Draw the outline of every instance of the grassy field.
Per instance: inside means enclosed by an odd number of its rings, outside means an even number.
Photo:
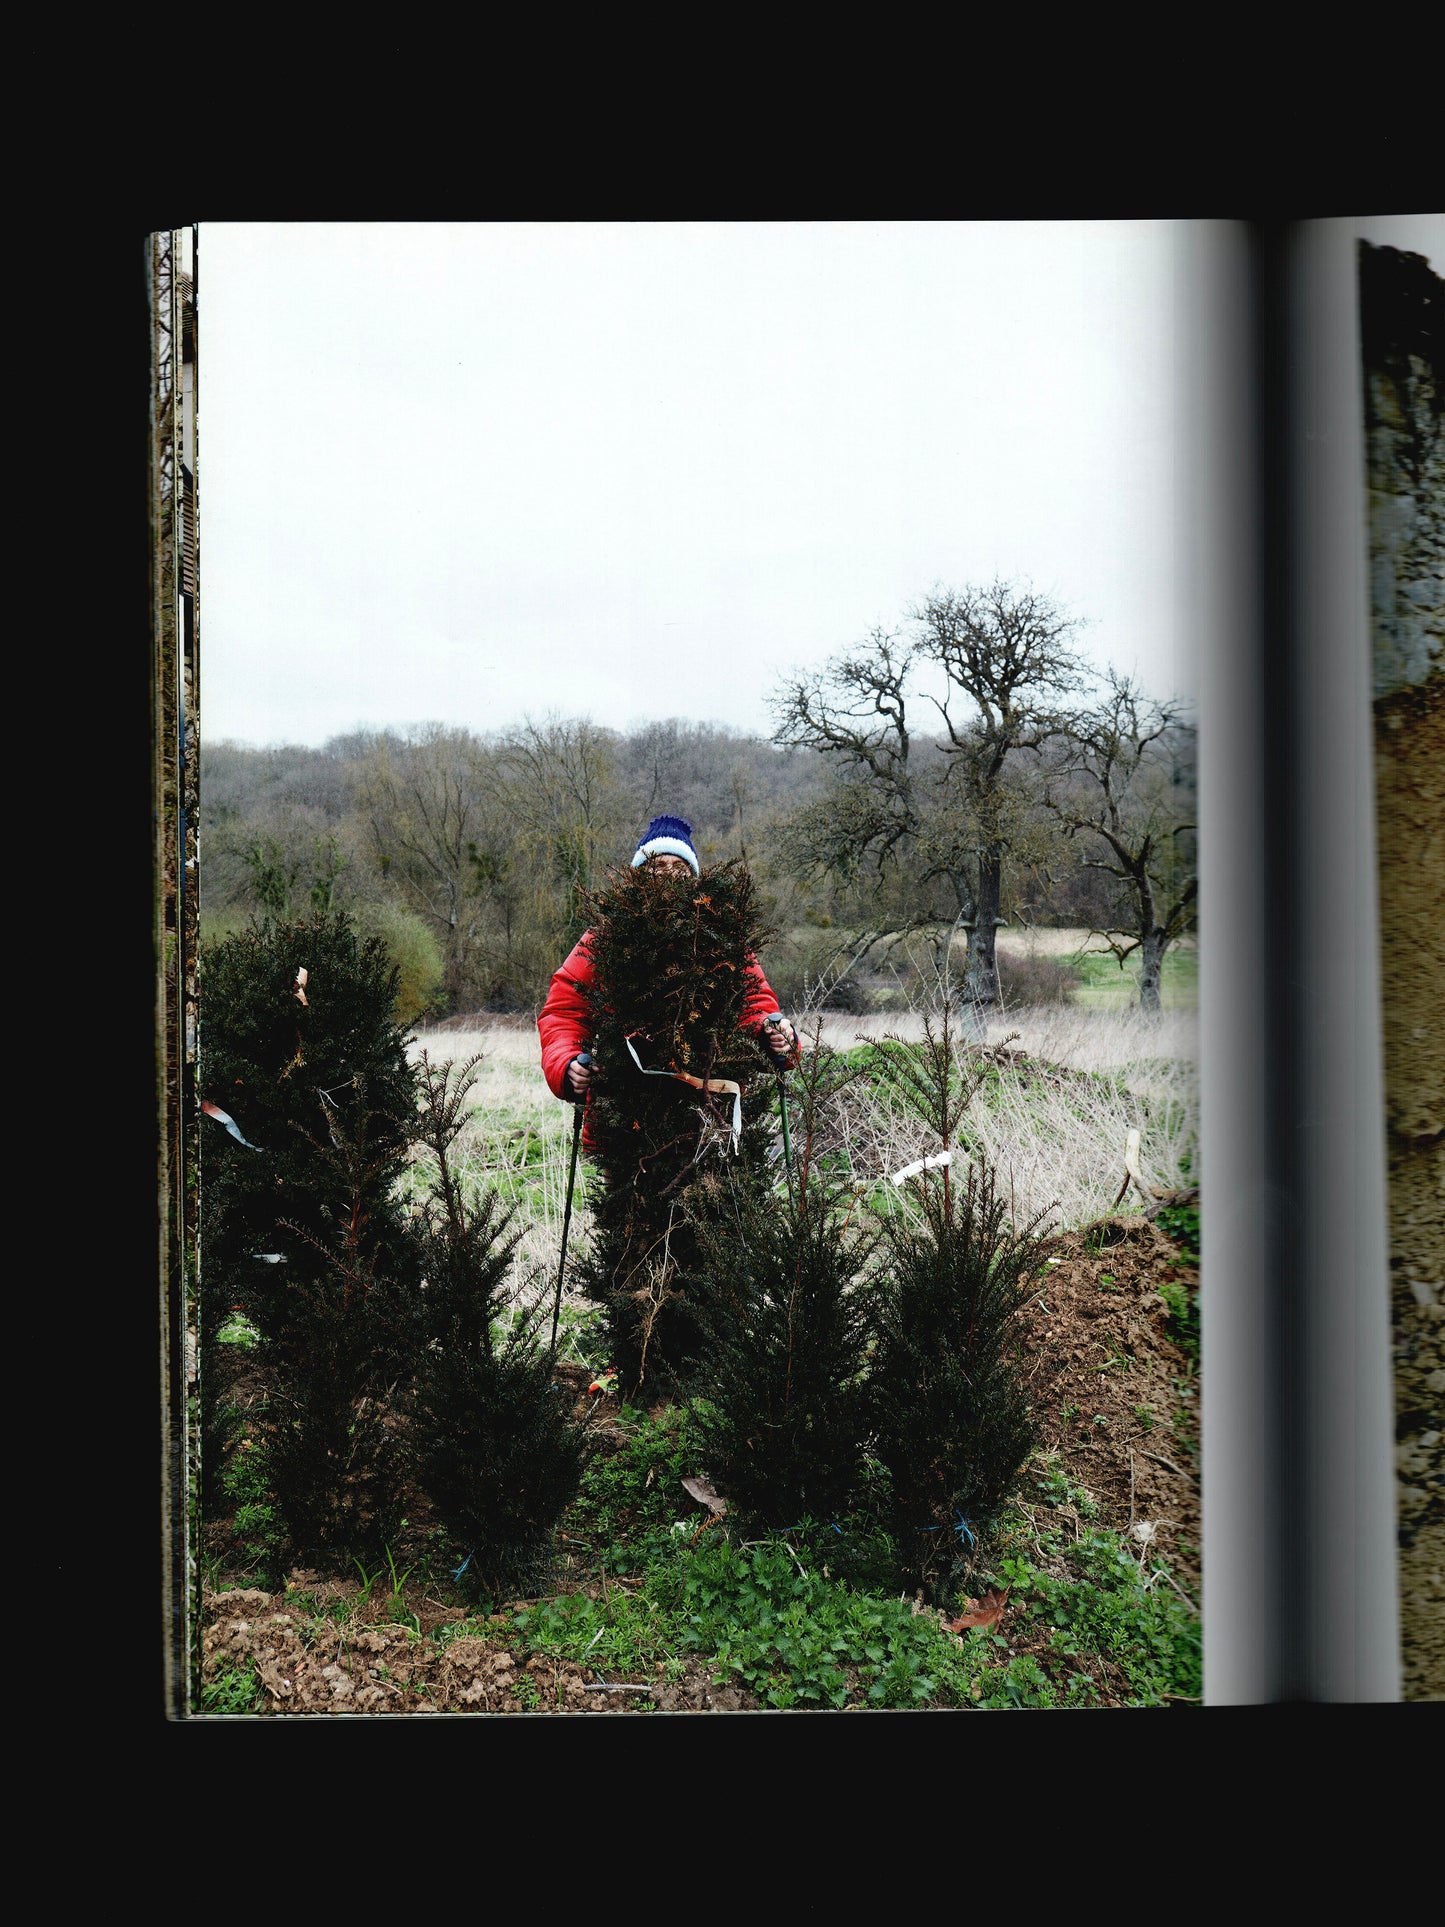
[[[1075,1005],[1004,1013],[979,1040],[991,1056],[967,1126],[969,1148],[991,1160],[1007,1188],[1019,1223],[1043,1210],[1061,1231],[1092,1222],[1110,1211],[1123,1181],[1125,1144],[1131,1131],[1140,1131],[1142,1174],[1149,1184],[1171,1190],[1193,1182],[1197,1166],[1198,1108],[1194,1016],[1179,1007],[1152,1017],[1124,1007]],[[411,1047],[436,1062],[482,1056],[470,1121],[457,1144],[465,1183],[496,1190],[517,1209],[523,1233],[517,1277],[518,1292],[544,1289],[557,1274],[573,1110],[551,1096],[541,1075],[535,1026],[501,1019],[473,1030],[421,1031]],[[835,1123],[838,1167],[859,1190],[865,1208],[897,1209],[900,1193],[890,1182],[892,1172],[937,1147],[869,1079],[863,1079],[840,1098]],[[823,1016],[804,1031],[845,1052],[884,1035],[917,1036],[922,1018],[906,1012],[892,1018]],[[587,1305],[564,1291],[565,1355],[593,1369],[607,1362],[594,1354],[597,1322]],[[579,1160],[569,1248],[580,1251],[590,1232],[589,1194],[596,1175],[585,1158]]]
[[[1140,963],[1136,952],[1122,967],[1112,954],[1090,951],[1073,955],[1067,961],[1084,977],[1084,984],[1071,996],[1075,1006],[1097,1009],[1125,1009],[1138,1006]],[[1192,1010],[1198,1006],[1198,950],[1172,949],[1165,957],[1162,973],[1161,1001],[1165,1010]]]
[[[1002,957],[1018,960],[1034,957],[1051,959],[1070,967],[1084,980],[1070,1001],[1077,1008],[1111,1011],[1138,1010],[1140,964],[1137,952],[1121,967],[1103,938],[1082,928],[1039,928],[1028,930],[1005,927],[998,931],[997,950]],[[1165,1010],[1192,1010],[1197,1007],[1198,953],[1196,940],[1191,937],[1170,948],[1164,960],[1161,999]]]
[[[1104,938],[1082,927],[1003,927],[997,933],[996,946],[999,959],[1019,963],[1036,958],[1069,967],[1082,981],[1069,997],[1072,1007],[1118,1013],[1138,1008],[1140,963],[1137,952],[1121,967]],[[1160,997],[1165,1011],[1193,1011],[1198,1005],[1198,954],[1196,938],[1188,937],[1170,948],[1164,962]],[[953,951],[954,968],[961,976],[964,959],[964,940],[957,939]],[[875,963],[887,977],[888,946],[875,953]],[[914,951],[904,939],[899,957],[906,953],[915,962],[928,951]],[[794,931],[794,940],[806,943],[816,932]]]

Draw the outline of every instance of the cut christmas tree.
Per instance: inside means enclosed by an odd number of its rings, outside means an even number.
[[[766,1186],[773,1083],[771,1060],[745,1022],[756,954],[768,936],[747,869],[735,861],[692,875],[658,875],[644,868],[612,873],[591,904],[593,1051],[595,1066],[589,1135],[605,1180],[596,1201],[593,1247],[576,1272],[583,1289],[608,1312],[611,1358],[627,1391],[673,1387],[703,1341],[694,1301],[698,1264],[697,1238],[685,1208],[690,1191],[706,1173],[728,1163],[735,1183]]]

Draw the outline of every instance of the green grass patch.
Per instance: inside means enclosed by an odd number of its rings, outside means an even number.
[[[201,1697],[202,1711],[214,1714],[246,1714],[254,1709],[260,1697],[260,1681],[252,1668],[226,1670],[202,1686]]]
[[[1167,1330],[1171,1338],[1197,1370],[1201,1335],[1200,1293],[1178,1280],[1167,1280],[1158,1287],[1168,1314]],[[1177,1245],[1181,1254],[1175,1263],[1193,1268],[1198,1266],[1200,1258],[1200,1214],[1197,1204],[1161,1209],[1156,1220],[1159,1226]]]
[[[774,1708],[970,1706],[985,1709],[1086,1706],[1105,1703],[1103,1659],[1113,1668],[1108,1697],[1117,1703],[1121,1673],[1125,1705],[1156,1706],[1200,1696],[1201,1654],[1198,1622],[1157,1566],[1143,1572],[1118,1533],[1093,1530],[1067,1548],[1056,1531],[1041,1538],[1042,1562],[1006,1555],[973,1582],[977,1591],[1009,1586],[1009,1611],[1002,1626],[951,1636],[934,1613],[916,1613],[908,1600],[843,1582],[819,1555],[829,1547],[829,1528],[736,1545],[710,1533],[691,1545],[692,1526],[686,1522],[654,1536],[635,1582],[555,1598],[513,1614],[504,1636],[526,1648],[608,1671],[681,1673],[685,1653],[706,1661],[718,1683],[733,1680]],[[1094,1512],[1089,1496],[1073,1489],[1056,1464],[1044,1466],[1039,1484],[1042,1501]]]
[[[1042,1570],[1023,1559],[1006,1557],[1000,1561],[999,1577],[1012,1588],[1011,1596],[1052,1628],[1051,1652],[1066,1662],[1107,1658],[1123,1669],[1127,1683],[1126,1705],[1159,1706],[1171,1699],[1194,1700],[1202,1693],[1202,1642],[1198,1618],[1166,1581],[1161,1568],[1142,1569],[1117,1533],[1094,1530],[1063,1552],[1063,1574]]]
[[[223,1490],[234,1509],[233,1527],[249,1569],[262,1578],[272,1573],[284,1545],[284,1534],[274,1502],[263,1451],[252,1443],[243,1443],[231,1456],[223,1476]]]
[[[1110,952],[1083,951],[1062,960],[1082,979],[1080,987],[1070,995],[1072,1004],[1103,1009],[1131,1006],[1138,1003],[1141,962],[1138,952],[1133,953],[1122,967]],[[1165,1008],[1193,1008],[1198,1002],[1198,952],[1194,949],[1171,948],[1164,957],[1161,976],[1161,1005]]]
[[[623,1574],[638,1571],[676,1536],[672,1530],[681,1520],[689,1534],[702,1518],[680,1483],[700,1469],[691,1423],[691,1407],[682,1405],[666,1408],[658,1418],[625,1406],[617,1420],[625,1438],[620,1449],[598,1451],[589,1462],[569,1516],[573,1528],[585,1532],[593,1542],[605,1572]]]

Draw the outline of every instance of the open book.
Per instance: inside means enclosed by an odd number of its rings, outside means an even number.
[[[1421,1606],[1442,1530],[1440,1317],[1445,1314],[1442,1265],[1441,816],[1445,450],[1440,431],[1444,252],[1378,244],[1351,218],[1292,223],[1181,222],[1174,243],[1177,514],[1173,560],[1197,666],[1202,1258],[1203,1697],[1212,1703],[1393,1699],[1406,1698],[1440,1694],[1440,1659]],[[183,228],[150,237],[152,629],[164,1239],[168,1314],[161,1336],[168,1444],[164,1564],[171,1625],[169,1712],[196,1712],[200,1238],[196,1186],[202,1118],[232,1115],[198,1084],[199,721],[205,700],[200,620],[204,587],[204,235]],[[637,687],[667,686],[686,648],[671,638],[637,667]],[[499,859],[473,851],[474,885],[501,889]]]

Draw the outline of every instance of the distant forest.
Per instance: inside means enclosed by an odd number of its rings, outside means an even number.
[[[551,974],[587,923],[587,894],[632,853],[649,817],[666,811],[689,819],[703,866],[741,857],[758,878],[776,935],[764,963],[784,1006],[887,1007],[912,974],[957,947],[970,994],[985,1004],[999,995],[994,933],[1004,923],[1095,927],[1143,958],[1143,1001],[1168,945],[1193,926],[1194,735],[1175,705],[1155,702],[1122,676],[1093,677],[1093,701],[1077,701],[1088,672],[1067,646],[1070,625],[1051,605],[998,584],[929,598],[897,634],[876,633],[808,678],[779,684],[772,739],[672,718],[621,732],[555,716],[490,733],[432,726],[338,736],[320,748],[202,746],[200,866],[203,947],[254,921],[342,908],[386,946],[400,972],[399,1013],[405,1021],[539,1009]],[[916,694],[916,672],[928,661],[943,666],[950,698],[940,705]]]

